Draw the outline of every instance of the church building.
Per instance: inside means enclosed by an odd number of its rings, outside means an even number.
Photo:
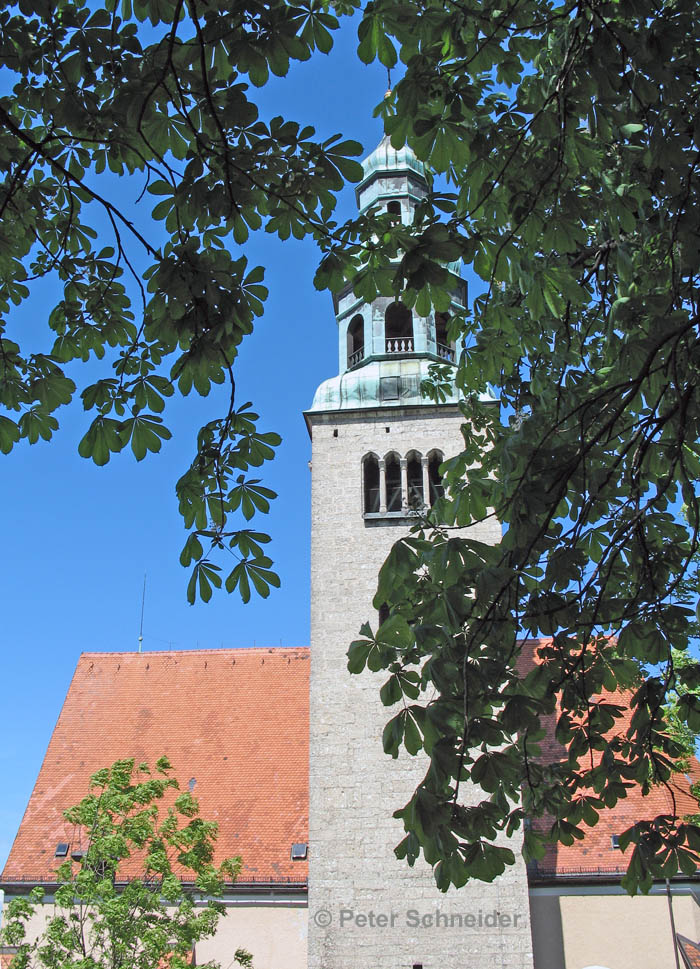
[[[615,837],[638,818],[668,811],[666,789],[644,800],[633,794],[603,816],[588,840],[550,853],[539,866],[525,866],[517,835],[510,841],[517,863],[491,884],[472,882],[442,894],[422,858],[411,868],[393,854],[404,830],[391,814],[406,802],[425,770],[420,757],[387,758],[381,746],[382,728],[392,713],[379,702],[380,675],[347,673],[346,651],[364,621],[380,619],[372,606],[378,571],[394,542],[409,530],[416,514],[441,495],[440,464],[462,448],[462,417],[455,392],[439,405],[422,398],[420,388],[431,364],[455,364],[456,348],[448,341],[448,312],[421,317],[390,297],[363,304],[349,287],[335,299],[339,347],[339,374],[321,384],[305,417],[311,439],[311,637],[310,648],[172,651],[152,653],[83,653],[0,883],[8,898],[43,884],[50,906],[57,865],[80,848],[82,834],[65,823],[61,812],[85,795],[90,774],[120,757],[152,762],[165,753],[200,803],[202,816],[219,822],[218,856],[242,855],[242,873],[225,893],[226,914],[214,939],[197,946],[196,962],[216,959],[227,969],[238,946],[252,951],[254,969],[669,969],[680,959],[691,959],[700,933],[700,880],[690,877],[654,887],[649,897],[629,899],[618,885],[626,864]],[[395,151],[386,138],[366,160],[356,199],[362,212],[374,207],[408,224],[427,187],[422,165],[407,148]],[[456,264],[451,266],[453,310],[466,305],[466,285]],[[678,775],[676,798],[688,813],[695,807],[685,775]],[[500,527],[492,520],[473,527],[482,542],[498,542]]]

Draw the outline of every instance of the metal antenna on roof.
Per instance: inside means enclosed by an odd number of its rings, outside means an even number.
[[[142,603],[140,623],[140,630],[138,638],[138,652],[141,653],[142,651],[143,633],[143,625],[145,602],[146,580],[146,572],[144,578],[142,596]]]

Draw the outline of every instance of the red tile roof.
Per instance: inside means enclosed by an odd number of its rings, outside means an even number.
[[[677,934],[676,937],[679,948],[684,960],[687,969],[700,969],[700,945],[695,943],[681,935]]]
[[[611,808],[601,810],[598,822],[593,827],[581,826],[585,833],[584,839],[569,846],[558,844],[549,846],[545,855],[533,868],[532,875],[539,878],[573,876],[598,875],[618,876],[626,872],[632,851],[632,846],[624,852],[612,847],[612,835],[619,835],[639,820],[651,820],[660,815],[674,814],[672,794],[664,785],[658,785],[644,798],[638,788],[629,789],[626,797]],[[684,774],[677,774],[670,781],[676,800],[676,811],[679,817],[692,812],[698,813],[697,801],[692,800],[688,792],[689,785]],[[693,767],[693,781],[700,780],[700,767],[695,760]]]
[[[223,650],[90,654],[81,657],[34,790],[0,881],[49,881],[60,861],[53,857],[58,841],[72,842],[75,834],[60,813],[85,795],[90,774],[124,756],[153,764],[163,753],[170,758],[182,788],[193,778],[203,817],[220,823],[217,858],[241,854],[244,862],[239,881],[306,882],[307,862],[290,860],[291,844],[308,840],[309,649]],[[635,789],[586,831],[585,841],[551,847],[532,877],[562,877],[586,874],[618,876],[625,870],[630,856],[612,848],[611,838],[638,820],[672,812],[671,797],[666,787],[658,787],[646,799]],[[698,811],[684,774],[674,779],[679,815]],[[560,759],[563,749],[555,741],[553,716],[543,748],[546,758]],[[700,765],[693,763],[693,780],[700,779]],[[606,698],[624,704],[623,695]],[[623,728],[630,718],[628,713],[620,722]]]
[[[62,811],[86,795],[90,774],[122,757],[152,764],[163,754],[170,759],[182,789],[192,782],[203,818],[219,822],[217,859],[240,854],[244,861],[238,884],[255,881],[307,881],[307,861],[290,861],[291,844],[308,841],[308,684],[309,650],[269,649],[175,651],[152,653],[84,653],[80,658],[38,778],[0,881],[50,881],[61,859],[53,858],[58,841],[74,844],[77,833],[62,817]]]
[[[632,852],[632,846],[624,852],[612,847],[612,835],[619,835],[639,820],[651,820],[660,815],[675,815],[679,817],[700,813],[698,802],[690,793],[690,784],[700,781],[700,763],[692,757],[688,773],[673,774],[667,785],[658,784],[644,797],[638,787],[629,787],[625,798],[618,801],[614,807],[600,811],[597,823],[593,827],[581,826],[585,833],[584,839],[568,846],[559,843],[548,847],[545,857],[531,867],[531,876],[537,878],[592,875],[620,876],[626,871]],[[555,738],[555,726],[560,711],[558,706],[557,711],[542,724],[547,734],[540,744],[544,760],[553,763],[564,758],[564,748]],[[631,692],[613,692],[605,691],[596,698],[603,702],[618,705],[624,709],[622,715],[609,735],[625,733],[630,724],[632,713],[630,706]],[[521,666],[524,670],[537,661],[536,650],[538,645],[549,645],[551,640],[528,640],[524,647]],[[532,825],[539,830],[547,829],[552,820],[536,819]],[[601,757],[600,752],[595,752],[594,761],[598,763]]]
[[[158,969],[169,969],[173,958],[173,953],[168,954],[170,955],[160,959]],[[186,963],[193,966],[196,965],[196,957],[195,950],[194,948],[187,954]]]

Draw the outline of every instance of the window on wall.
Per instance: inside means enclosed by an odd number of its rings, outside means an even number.
[[[411,311],[403,304],[399,302],[393,302],[387,309],[385,315],[385,331],[386,353],[399,354],[413,351],[413,323]]]
[[[396,219],[400,220],[401,216],[401,203],[397,200],[392,200],[387,203],[387,213],[394,217]]]
[[[402,497],[401,474],[400,460],[397,454],[389,454],[385,460],[385,471],[387,502],[387,512],[400,512],[402,509]]]
[[[428,473],[430,496],[430,505],[433,506],[436,500],[444,495],[444,489],[440,472],[440,467],[443,461],[442,453],[434,451],[429,455],[428,466]]]
[[[380,476],[378,459],[373,455],[368,455],[363,462],[364,513],[368,514],[378,513],[380,510]]]
[[[399,387],[400,379],[398,376],[390,376],[386,377],[380,377],[379,384],[379,399],[383,401],[398,401],[400,397]]]
[[[420,510],[424,504],[423,481],[423,470],[420,455],[416,452],[412,452],[408,455],[407,462],[407,471],[408,505],[411,510]]]
[[[449,362],[455,362],[455,354],[454,345],[448,341],[448,327],[450,320],[449,314],[442,312],[435,313],[436,341],[436,346],[438,355]]]
[[[364,357],[364,321],[362,315],[358,314],[352,318],[348,327],[347,338],[348,367],[352,367],[361,361]]]

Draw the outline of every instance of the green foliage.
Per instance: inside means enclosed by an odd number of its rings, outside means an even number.
[[[337,20],[359,6],[355,0],[299,5],[250,3],[233,11],[215,0],[110,0],[106,6],[23,0],[0,9],[0,64],[15,86],[0,106],[0,377],[0,450],[53,436],[57,412],[77,391],[66,365],[111,353],[114,373],[81,389],[82,401],[93,418],[79,451],[101,465],[129,445],[138,460],[163,446],[167,397],[229,384],[229,410],[200,430],[195,457],[176,488],[188,536],[181,559],[192,571],[187,596],[208,599],[216,588],[266,595],[277,580],[261,532],[240,528],[268,509],[272,493],[250,474],[271,458],[280,438],[260,431],[250,405],[237,406],[232,370],[240,342],[261,314],[266,296],[261,267],[249,267],[242,250],[252,230],[317,240],[323,253],[315,285],[339,291],[349,280],[362,300],[397,294],[419,314],[448,307],[444,261],[462,258],[483,279],[485,289],[451,331],[463,349],[455,377],[464,394],[465,448],[444,466],[448,494],[394,551],[380,577],[376,605],[388,603],[392,618],[350,648],[351,669],[389,670],[383,701],[410,700],[384,732],[387,751],[425,749],[431,761],[424,782],[400,814],[409,832],[399,851],[411,862],[423,851],[442,887],[495,876],[513,858],[493,840],[520,828],[524,814],[551,818],[550,837],[568,844],[633,785],[665,784],[683,750],[663,711],[671,690],[678,689],[674,715],[692,734],[700,723],[700,666],[687,651],[693,610],[675,595],[699,544],[700,339],[698,335],[700,22],[691,0],[518,1],[369,0],[359,30],[359,57],[391,67],[400,60],[406,72],[377,109],[396,148],[407,141],[426,164],[431,188],[411,227],[371,213],[339,228],[332,220],[336,191],[361,175],[358,146],[337,136],[318,144],[312,129],[282,118],[261,122],[251,90],[331,44]],[[698,862],[698,828],[672,816],[631,830],[630,892]],[[48,317],[53,339],[47,352],[28,353],[4,333],[12,311],[44,275],[58,278],[64,294]],[[152,238],[100,188],[102,173],[144,179],[158,232]],[[541,719],[554,715],[566,755],[553,767],[540,761]],[[495,516],[507,526],[500,544],[490,548],[459,529]],[[620,726],[619,705],[600,698],[603,689],[632,691],[633,717]],[[521,660],[523,636],[549,636],[534,670]],[[96,248],[95,209],[113,225],[113,245]],[[528,858],[541,857],[543,838],[533,829],[524,840]],[[479,395],[498,386],[506,422]],[[224,550],[241,558],[226,578],[215,557]],[[141,286],[137,313],[123,283],[128,272]],[[446,390],[443,371],[430,392],[438,401]],[[459,794],[468,781],[484,798]],[[148,265],[136,270],[134,246]]]
[[[28,897],[15,898],[6,906],[0,943],[17,948],[11,965],[16,969],[158,969],[166,964],[173,969],[187,969],[188,957],[197,941],[213,936],[225,906],[215,899],[222,893],[225,882],[235,880],[241,866],[241,858],[226,859],[217,867],[213,862],[217,824],[200,819],[197,801],[188,791],[168,800],[173,804],[164,812],[158,803],[178,786],[166,757],[159,759],[152,774],[146,763],[135,768],[133,760],[121,760],[93,775],[89,793],[80,803],[64,812],[65,819],[83,834],[84,855],[81,861],[68,860],[58,868],[54,906],[43,902],[43,889],[35,888]],[[27,925],[41,904],[48,915],[41,935],[34,939]],[[251,955],[242,949],[237,951],[233,960],[243,967],[251,967]],[[137,877],[124,878],[123,870],[136,864],[143,872]],[[208,969],[220,969],[218,962],[207,962]],[[194,892],[206,899],[195,904]]]
[[[377,109],[396,148],[408,141],[436,178],[414,224],[376,242],[368,262],[330,242],[317,280],[334,288],[355,277],[355,292],[366,300],[393,290],[412,306],[439,305],[441,260],[461,257],[485,283],[465,316],[452,323],[462,351],[455,378],[464,395],[465,449],[444,465],[447,494],[393,551],[380,576],[375,607],[386,603],[409,641],[365,633],[349,652],[350,669],[385,669],[391,674],[381,693],[385,702],[405,704],[384,731],[387,752],[423,747],[430,760],[426,776],[408,805],[399,812],[409,834],[397,851],[411,862],[422,852],[435,869],[440,888],[494,875],[511,860],[494,851],[498,835],[519,830],[524,814],[549,820],[525,835],[526,857],[540,858],[546,837],[570,845],[632,786],[667,785],[685,749],[674,722],[691,737],[700,727],[700,664],[688,650],[695,610],[679,598],[679,586],[700,544],[700,334],[699,329],[700,213],[700,21],[690,0],[569,3],[547,0],[457,2],[372,0],[360,29],[360,56],[388,63],[395,48],[406,72]],[[696,870],[700,830],[669,809],[669,815],[635,825],[624,839],[632,849],[625,886],[647,891],[653,879]],[[552,766],[541,761],[542,722],[554,717],[563,758]],[[463,527],[495,517],[506,526],[499,544],[489,548]],[[546,637],[534,669],[522,641],[526,637]],[[359,218],[346,232],[356,244],[369,243],[368,224]],[[479,398],[491,386],[499,388],[502,414]],[[677,693],[672,719],[664,712],[673,690]],[[620,717],[631,700],[631,721]],[[439,376],[431,394],[439,400]]]
[[[319,142],[312,128],[281,117],[261,121],[254,93],[271,75],[284,76],[292,63],[331,49],[338,20],[325,3],[250,2],[235,9],[214,0],[106,0],[103,6],[83,0],[11,0],[0,5],[0,65],[5,95],[0,98],[0,423],[0,450],[6,454],[20,441],[50,440],[58,428],[57,412],[77,394],[74,361],[105,360],[108,371],[79,391],[91,421],[78,449],[100,466],[128,447],[139,461],[170,439],[165,404],[175,393],[208,395],[213,385],[228,383],[231,397],[225,414],[202,427],[191,467],[178,482],[177,493],[189,537],[183,555],[193,570],[187,597],[209,597],[219,567],[211,559],[229,552],[241,561],[224,586],[267,596],[277,581],[269,558],[240,538],[238,511],[246,520],[267,510],[274,494],[247,477],[272,457],[280,436],[259,431],[254,410],[236,405],[233,367],[241,341],[262,314],[267,293],[262,266],[250,267],[243,250],[250,233],[260,228],[284,238],[333,238],[335,195],[346,181],[360,179],[359,144],[335,136]],[[44,352],[30,352],[13,329],[12,310],[28,298],[37,279],[51,280],[61,296],[47,314]],[[152,216],[122,205],[122,198],[137,194]],[[338,14],[352,13],[354,0],[335,3]],[[128,278],[138,297],[132,306]]]

